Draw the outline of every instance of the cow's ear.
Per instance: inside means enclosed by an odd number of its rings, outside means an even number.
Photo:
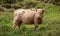
[[[45,9],[42,10],[45,11]]]
[[[42,14],[44,14],[45,10],[46,9],[42,9]]]

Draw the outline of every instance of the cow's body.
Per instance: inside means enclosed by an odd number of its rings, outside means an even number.
[[[34,24],[36,26],[34,27],[39,26],[37,25],[42,23],[42,14],[43,16],[41,8],[39,12],[38,10],[36,11],[37,10],[25,9],[19,9],[15,11],[14,14],[14,20],[13,25],[14,23],[14,28],[15,28],[17,24],[20,29],[20,25],[23,23],[30,24]],[[35,29],[37,29],[36,27]]]

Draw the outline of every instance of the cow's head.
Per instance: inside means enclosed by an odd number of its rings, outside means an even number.
[[[36,10],[41,17],[43,17],[43,16],[45,9],[38,9]]]

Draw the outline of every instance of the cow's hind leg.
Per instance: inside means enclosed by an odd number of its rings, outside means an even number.
[[[19,18],[15,17],[13,23],[13,28],[15,29],[18,23],[18,19]]]
[[[14,30],[16,27],[18,22],[14,21],[13,26]]]
[[[22,23],[23,22],[19,21],[18,26],[19,30],[20,28],[20,27]]]
[[[13,26],[14,30],[16,28],[16,24],[14,24]]]

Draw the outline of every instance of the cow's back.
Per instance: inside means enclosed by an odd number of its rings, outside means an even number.
[[[29,24],[34,23],[34,17],[35,11],[24,11],[27,12],[23,14],[22,18],[22,22],[25,23]]]

